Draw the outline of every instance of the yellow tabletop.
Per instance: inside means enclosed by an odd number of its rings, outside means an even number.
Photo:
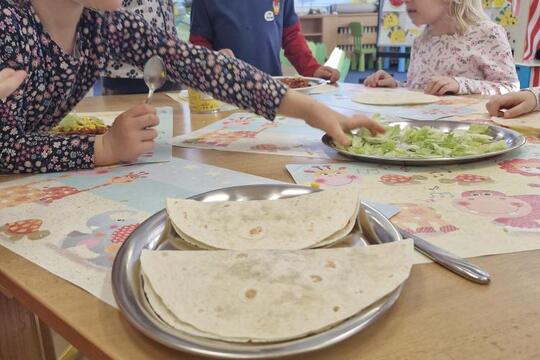
[[[472,260],[491,273],[493,280],[489,286],[480,286],[467,281],[434,264],[415,265],[400,298],[392,309],[368,329],[339,344],[320,351],[294,357],[292,359],[426,359],[439,360],[462,359],[540,359],[540,344],[537,340],[540,328],[540,250],[476,258]],[[149,339],[130,326],[119,311],[79,288],[0,246],[0,286],[90,358],[101,359],[196,359],[196,356],[171,350]],[[289,163],[320,163],[324,160],[194,149],[174,148],[174,156],[282,181],[293,182],[284,167]],[[190,115],[188,108],[173,101],[164,95],[157,95],[154,102],[156,106],[174,106],[174,134],[181,134],[203,127],[230,114]],[[123,110],[142,101],[145,96],[109,96],[84,99],[77,109],[82,112]],[[15,176],[1,178],[8,181]]]

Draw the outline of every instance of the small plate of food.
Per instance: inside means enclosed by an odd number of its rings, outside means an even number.
[[[314,89],[325,85],[329,82],[324,79],[312,77],[292,76],[275,76],[273,78],[283,83],[289,88],[299,92],[310,93]]]

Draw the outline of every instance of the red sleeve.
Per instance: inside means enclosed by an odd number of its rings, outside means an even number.
[[[308,46],[304,37],[301,33],[300,22],[297,22],[292,25],[284,28],[283,32],[282,45],[286,56],[300,74],[304,76],[312,76],[321,65],[317,62]]]
[[[209,49],[213,49],[213,45],[212,44],[209,40],[204,37],[198,35],[190,34],[189,41],[191,43],[195,45],[198,45]]]

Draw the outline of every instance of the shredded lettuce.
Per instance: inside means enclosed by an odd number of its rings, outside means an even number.
[[[457,129],[450,132],[445,132],[439,129],[427,126],[417,127],[409,127],[401,129],[399,125],[392,126],[384,125],[385,133],[374,136],[365,128],[359,129],[355,134],[349,134],[351,141],[351,145],[342,149],[357,154],[376,156],[410,158],[460,157],[494,152],[508,149],[505,140],[497,140],[490,135],[488,126],[476,124],[472,124],[467,130]]]

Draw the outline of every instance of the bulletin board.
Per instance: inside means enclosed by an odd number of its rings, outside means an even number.
[[[415,38],[421,33],[421,29],[415,26],[410,19],[406,11],[404,0],[381,0],[379,4],[379,13],[378,40],[377,42],[378,46],[411,46]]]

